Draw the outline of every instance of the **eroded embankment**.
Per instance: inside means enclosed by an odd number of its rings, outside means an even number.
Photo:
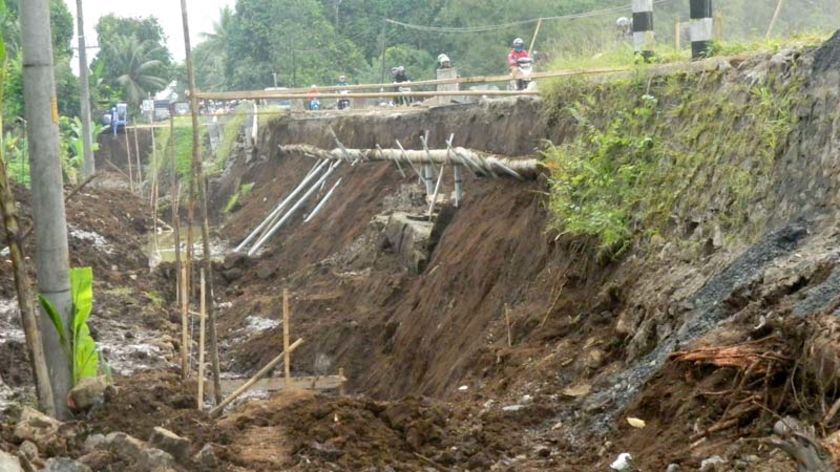
[[[836,199],[839,71],[825,62],[838,48],[835,40],[819,51],[791,51],[772,56],[727,61],[698,74],[634,77],[615,82],[558,86],[545,102],[503,102],[402,113],[360,113],[282,118],[264,128],[256,155],[240,156],[220,185],[219,203],[245,183],[256,184],[224,226],[226,235],[237,243],[314,164],[300,156],[280,155],[277,145],[303,143],[332,148],[331,126],[346,147],[391,147],[395,140],[417,149],[419,136],[429,130],[432,144],[439,147],[454,132],[456,145],[507,154],[528,154],[544,137],[568,146],[547,163],[554,172],[567,160],[608,148],[619,163],[628,156],[653,160],[650,186],[665,193],[640,197],[628,209],[630,249],[612,259],[597,250],[599,234],[577,237],[550,229],[550,183],[468,178],[465,204],[453,214],[422,274],[408,272],[383,242],[376,215],[422,207],[414,179],[402,179],[394,166],[362,163],[341,171],[344,181],[330,205],[309,224],[297,222],[280,232],[260,258],[228,260],[220,284],[233,306],[222,315],[222,334],[232,368],[251,371],[275,355],[282,329],[248,330],[254,318],[278,319],[280,289],[290,287],[294,294],[293,335],[307,338],[293,365],[296,371],[319,374],[345,367],[355,390],[386,399],[421,394],[466,404],[485,401],[489,410],[516,403],[542,420],[523,429],[526,444],[551,444],[555,453],[529,459],[534,466],[603,466],[621,447],[640,455],[641,465],[664,468],[671,461],[690,466],[713,454],[745,454],[725,449],[735,436],[767,434],[774,414],[792,414],[810,422],[823,418],[818,404],[832,405],[835,395],[824,389],[808,404],[790,402],[789,385],[813,380],[797,377],[794,361],[813,332],[813,316],[832,312],[840,290],[833,276],[838,259],[832,207]],[[754,343],[779,356],[758,381],[738,366],[697,368],[668,360],[674,350],[692,348],[699,339],[712,346]],[[616,420],[624,410],[645,417],[649,427],[637,431]],[[764,456],[777,471],[781,460],[752,443],[738,447]],[[587,147],[585,127],[616,133],[599,135],[594,152]],[[591,440],[617,430],[620,435],[599,452]],[[722,386],[744,384],[729,397]],[[699,439],[707,442],[700,449],[687,447]],[[625,149],[655,150],[630,155]],[[524,452],[529,446],[520,445],[508,452]]]

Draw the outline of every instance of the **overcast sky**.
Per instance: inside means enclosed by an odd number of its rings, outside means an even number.
[[[167,44],[175,59],[179,61],[183,60],[185,56],[182,28],[182,19],[179,0],[84,0],[83,4],[85,20],[86,38],[89,45],[96,44],[96,36],[94,28],[100,18],[112,13],[117,15],[126,17],[153,16],[157,17],[167,36]],[[213,23],[218,20],[220,9],[226,5],[235,6],[235,0],[187,0],[190,25],[190,31],[193,47],[201,40],[201,33],[211,31]],[[75,17],[76,13],[76,2],[72,0],[64,0],[68,7]],[[89,60],[93,58],[98,51],[88,49]]]

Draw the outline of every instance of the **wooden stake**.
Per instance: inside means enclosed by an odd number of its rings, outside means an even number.
[[[137,164],[137,185],[138,191],[142,196],[143,190],[142,161],[141,161],[139,144],[138,135],[138,131],[135,127],[134,134],[135,156]]]
[[[345,375],[344,368],[342,367],[343,368],[339,368],[339,377],[341,378],[340,382],[339,393],[342,396],[346,396],[346,383],[347,381]]]
[[[38,324],[37,309],[34,302],[35,298],[33,294],[21,245],[20,230],[14,198],[6,173],[5,162],[3,158],[3,150],[0,146],[0,210],[11,257],[19,308],[31,365],[35,379],[39,406],[50,416],[55,417],[56,411],[53,392],[43,342]],[[0,116],[0,132],[2,129],[2,116]]]
[[[133,169],[131,147],[128,134],[129,134],[129,130],[126,127],[124,130],[127,160],[128,164],[128,172],[130,192],[134,194],[134,188]]]
[[[183,278],[180,243],[181,242],[180,227],[180,202],[181,188],[177,170],[177,157],[175,153],[176,148],[175,144],[174,113],[172,113],[170,119],[170,132],[168,145],[170,157],[171,187],[171,200],[172,222],[174,240],[176,280],[179,304],[181,295],[180,287]]]
[[[283,347],[285,355],[284,360],[284,373],[285,383],[288,388],[291,382],[290,363],[291,365],[291,352],[289,348],[290,344],[290,318],[289,295],[289,291],[286,287],[283,292]]]
[[[205,364],[205,320],[206,312],[205,279],[204,269],[201,269],[200,274],[200,322],[199,345],[198,378],[198,390],[197,407],[199,411],[203,409],[204,401]]]
[[[509,306],[506,304],[504,308],[505,317],[507,329],[507,335],[508,347],[512,347],[513,342],[512,337],[512,332],[510,319],[509,314]]]
[[[211,417],[215,417],[222,413],[225,407],[251,388],[261,379],[268,375],[277,365],[284,361],[286,355],[285,351],[271,361],[251,378],[251,379],[222,401],[214,408],[209,413]],[[292,352],[303,344],[303,339],[299,339],[289,347],[289,351]]]
[[[186,274],[186,267],[182,267],[180,281],[181,281],[180,292],[181,309],[182,331],[181,353],[182,377],[186,380],[189,376],[190,365],[189,360],[189,348],[190,342],[188,329],[189,319],[189,311],[188,307],[189,301],[189,297],[186,283],[187,279]]]

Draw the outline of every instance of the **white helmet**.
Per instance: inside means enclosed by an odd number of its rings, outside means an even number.
[[[445,54],[440,54],[437,59],[438,63],[442,64],[444,63],[451,62],[450,58]]]
[[[516,38],[513,42],[513,47],[515,48],[519,48],[524,47],[524,40],[521,38]]]
[[[616,27],[620,29],[624,29],[628,28],[631,24],[631,20],[626,17],[622,16],[623,17],[619,17],[616,21]]]

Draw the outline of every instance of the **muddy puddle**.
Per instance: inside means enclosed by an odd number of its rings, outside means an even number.
[[[145,248],[145,252],[149,259],[150,269],[153,269],[163,262],[175,262],[176,256],[175,231],[171,228],[159,228],[157,234],[153,234],[149,235],[149,240]],[[215,261],[222,261],[226,252],[229,248],[228,242],[219,238],[211,236],[210,241],[210,246],[211,258]],[[192,228],[193,241],[193,251],[197,259],[203,257],[203,249],[202,230],[200,226],[196,226]],[[182,256],[186,253],[187,245],[188,228],[180,228],[180,249]]]

